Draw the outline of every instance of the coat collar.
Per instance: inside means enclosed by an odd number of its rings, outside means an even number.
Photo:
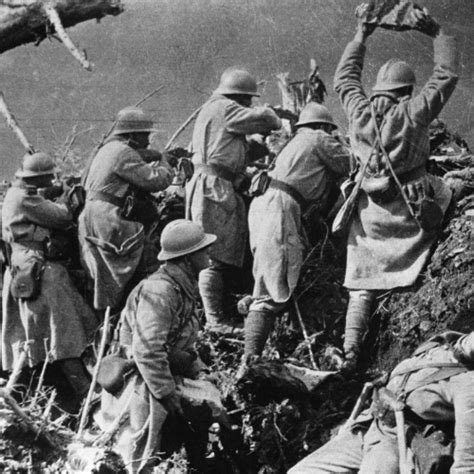
[[[167,261],[158,269],[158,273],[163,273],[170,277],[186,294],[190,298],[194,300],[196,299],[197,283],[196,279],[193,274],[188,264],[184,262],[175,263],[171,261]]]

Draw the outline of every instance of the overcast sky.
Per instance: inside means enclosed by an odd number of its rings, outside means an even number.
[[[116,112],[121,108],[134,103],[149,92],[162,85],[164,90],[144,104],[154,115],[160,130],[156,138],[159,149],[193,110],[203,103],[216,86],[222,69],[234,65],[246,67],[265,82],[261,101],[276,104],[280,102],[274,74],[288,70],[292,79],[303,79],[307,73],[310,58],[315,57],[330,93],[326,103],[344,130],[346,124],[344,115],[332,88],[332,80],[335,68],[346,43],[352,36],[355,28],[354,7],[360,2],[348,0],[125,0],[125,13],[115,17],[107,17],[99,23],[91,21],[68,30],[71,36],[81,48],[85,48],[95,68],[92,73],[82,70],[80,66],[57,41],[45,40],[37,47],[30,44],[2,54],[0,65],[3,92],[33,145],[54,154],[76,134],[72,148],[85,157],[110,125]],[[447,121],[474,145],[474,33],[473,28],[474,0],[431,0],[424,2],[439,21],[458,36],[462,56],[461,81],[444,114]],[[432,40],[416,32],[404,33],[377,31],[368,43],[364,81],[369,89],[380,66],[392,56],[406,59],[414,65],[420,85],[426,80],[432,68]],[[1,175],[8,179],[18,166],[23,151],[14,135],[1,122],[0,129]],[[189,133],[181,137],[183,146],[189,138]]]

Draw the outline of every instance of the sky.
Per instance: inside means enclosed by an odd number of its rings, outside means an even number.
[[[1,88],[11,109],[34,146],[62,158],[67,151],[79,160],[86,159],[111,124],[117,111],[138,101],[148,93],[160,87],[161,91],[142,105],[153,115],[158,127],[154,146],[160,150],[185,119],[201,105],[217,86],[221,72],[229,66],[244,66],[263,81],[261,103],[280,104],[275,75],[289,70],[291,80],[301,80],[308,74],[310,58],[316,59],[329,91],[326,104],[344,131],[347,123],[338,99],[332,88],[333,75],[343,49],[355,32],[354,8],[360,2],[352,0],[124,0],[125,11],[117,17],[106,17],[100,23],[89,21],[69,29],[69,34],[79,47],[84,48],[94,65],[93,72],[84,71],[57,40],[45,40],[38,46],[28,44],[2,54],[0,58]],[[474,51],[474,0],[420,0],[449,33],[456,34],[461,54],[461,78],[456,90],[442,115],[452,129],[458,131],[474,148]],[[377,30],[369,40],[363,79],[368,91],[373,83],[378,68],[391,57],[405,59],[414,66],[419,85],[428,78],[432,68],[432,39],[416,32],[401,33]],[[17,139],[0,118],[1,177],[8,180],[18,167],[24,152]],[[191,128],[180,139],[179,145],[187,145]]]

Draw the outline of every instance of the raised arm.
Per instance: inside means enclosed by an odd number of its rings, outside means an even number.
[[[366,48],[365,45],[366,39],[371,35],[376,26],[363,23],[364,11],[369,8],[367,4],[362,4],[357,7],[356,12],[358,23],[356,33],[352,41],[346,47],[337,67],[335,75],[334,84],[335,89],[339,96],[343,106],[349,119],[358,112],[360,108],[364,108],[368,105],[368,100],[362,86],[361,79],[363,65]]]
[[[225,115],[226,128],[228,132],[243,135],[249,135],[257,133],[265,135],[274,130],[281,128],[281,120],[271,108],[263,106],[249,108],[241,106],[236,102],[232,102],[227,105]]]
[[[167,165],[163,165],[157,161],[149,163],[145,162],[136,151],[129,149],[122,152],[117,162],[114,172],[123,179],[139,188],[143,189],[150,192],[156,192],[164,189],[170,185],[172,180],[172,169]]]

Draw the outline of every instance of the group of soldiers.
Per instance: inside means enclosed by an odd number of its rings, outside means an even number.
[[[326,217],[333,206],[332,189],[339,178],[346,178],[354,206],[345,208],[348,225],[346,283],[349,293],[344,342],[344,373],[356,372],[376,293],[413,284],[424,266],[451,199],[451,192],[442,181],[425,171],[429,152],[428,127],[452,94],[457,80],[455,40],[438,32],[434,38],[435,64],[431,77],[418,94],[414,96],[415,76],[408,63],[391,59],[380,69],[371,96],[367,96],[361,83],[366,41],[375,27],[360,20],[354,40],[347,45],[335,74],[335,86],[349,121],[350,147],[333,133],[338,127],[326,107],[312,101],[305,106],[295,124],[296,132],[279,153],[260,190],[247,209],[242,194],[246,167],[266,154],[265,137],[282,126],[282,120],[270,106],[252,106],[252,97],[259,97],[256,79],[244,69],[226,69],[218,87],[197,116],[191,147],[194,172],[186,184],[186,219],[175,219],[162,230],[159,247],[150,238],[150,227],[139,218],[144,212],[142,196],[164,190],[171,184],[177,160],[149,149],[150,136],[155,130],[151,117],[139,107],[129,107],[119,112],[113,131],[83,172],[85,203],[79,208],[72,189],[63,183],[61,196],[53,199],[48,194],[56,173],[53,160],[44,152],[26,156],[5,198],[2,216],[3,238],[7,245],[7,267],[3,291],[2,369],[13,370],[25,354],[28,366],[36,366],[46,359],[58,365],[80,399],[89,390],[90,378],[80,359],[107,310],[119,315],[114,339],[115,354],[107,359],[103,375],[102,421],[112,420],[124,410],[129,412],[128,424],[121,432],[121,447],[132,472],[148,472],[157,461],[165,420],[183,415],[187,382],[205,378],[208,371],[194,347],[200,326],[195,310],[200,296],[208,329],[221,333],[236,325],[225,310],[226,290],[243,267],[247,240],[253,256],[254,289],[244,323],[244,364],[261,355],[276,318],[289,307],[308,250],[304,214],[309,208]],[[381,429],[382,421],[375,420],[369,429],[365,423],[349,430],[331,446],[321,449],[293,468],[291,472],[355,472],[364,464],[364,472],[396,472],[398,464],[380,469],[364,457],[375,444],[382,453],[370,458],[399,460],[393,429]],[[421,418],[437,421],[451,421],[467,403],[459,402],[471,372],[461,371],[431,380],[406,392],[415,369],[403,372],[403,387],[389,387],[409,394],[408,403],[428,387],[442,399],[446,410],[431,418],[413,402],[413,411]],[[92,310],[75,287],[63,262],[70,244],[58,249],[57,242],[79,212],[77,220],[80,260],[90,282]],[[454,472],[468,472],[474,465],[474,448],[456,443]],[[472,358],[471,338],[459,338],[456,362]],[[466,419],[456,430],[456,437],[473,431]],[[345,445],[355,449],[345,457],[340,455]],[[432,364],[418,370],[442,371]],[[416,21],[423,22],[426,16],[420,9]],[[216,404],[217,418],[223,413]]]

